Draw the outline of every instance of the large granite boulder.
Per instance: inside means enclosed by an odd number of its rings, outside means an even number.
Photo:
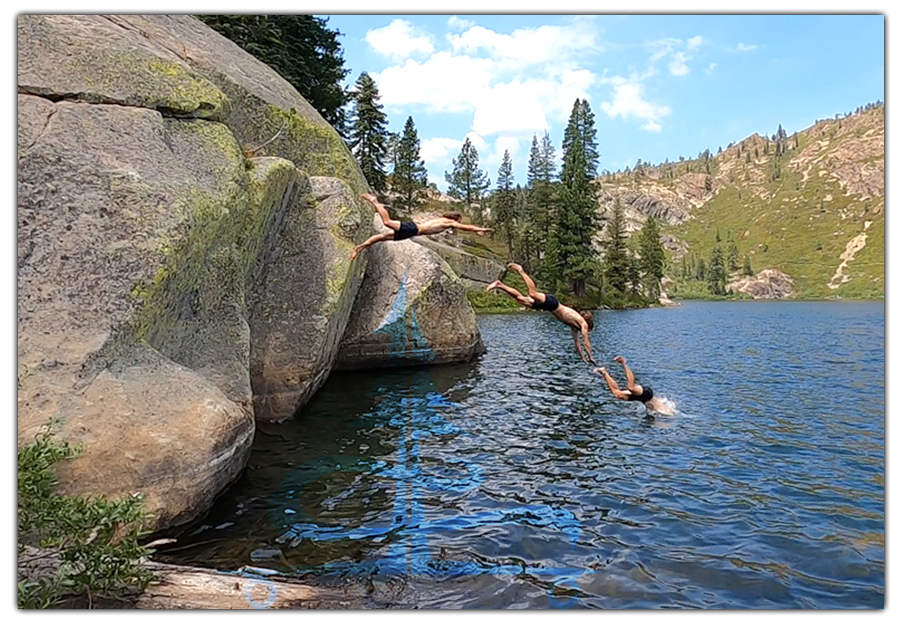
[[[499,278],[505,269],[503,265],[493,260],[471,254],[456,246],[424,236],[412,237],[413,241],[433,251],[446,261],[461,280],[467,290],[482,291],[486,285]]]
[[[485,351],[473,310],[466,298],[464,286],[448,264],[429,249],[410,241],[380,243],[367,250],[368,264],[337,358],[336,369],[347,370],[389,366],[405,366],[468,361]]]
[[[329,177],[312,177],[304,184],[303,197],[289,202],[297,208],[291,208],[268,253],[271,260],[252,292],[251,331],[251,369],[254,406],[258,420],[278,420],[289,417],[303,405],[324,382],[330,373],[361,279],[359,275],[351,274],[351,268],[361,267],[362,257],[351,264],[349,257],[354,238],[362,221],[354,192],[340,179]]]
[[[370,216],[357,201],[366,183],[340,138],[288,83],[266,66],[190,16],[19,15],[18,20],[18,441],[26,444],[49,418],[58,418],[58,436],[83,443],[83,455],[62,469],[62,489],[70,493],[144,494],[160,528],[185,522],[206,510],[216,495],[240,472],[248,457],[256,418],[278,417],[304,401],[329,372],[364,269],[363,259],[350,265],[345,254],[371,230]],[[315,342],[292,366],[288,359],[301,340]],[[281,303],[280,289],[303,292]],[[260,158],[256,150],[275,135]]]

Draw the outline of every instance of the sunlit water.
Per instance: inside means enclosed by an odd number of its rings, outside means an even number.
[[[390,600],[367,605],[412,608],[882,608],[884,601],[884,304],[868,302],[790,303],[692,303],[677,308],[598,313],[591,337],[596,358],[624,385],[624,375],[612,357],[624,354],[639,380],[678,407],[675,418],[651,418],[642,404],[615,400],[588,366],[578,362],[569,330],[544,313],[478,317],[488,354],[472,364],[334,375],[295,420],[259,429],[249,468],[203,520],[179,534],[177,549],[164,559],[231,570],[246,566],[274,570],[313,582],[391,586]]]

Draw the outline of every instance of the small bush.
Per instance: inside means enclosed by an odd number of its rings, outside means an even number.
[[[515,312],[521,309],[521,305],[504,292],[499,291],[489,292],[470,290],[467,294],[468,299],[473,308],[476,312],[485,313],[494,313]]]
[[[18,608],[48,608],[69,597],[86,597],[89,607],[95,597],[117,599],[130,589],[144,589],[153,577],[140,563],[140,558],[149,552],[138,544],[145,522],[141,498],[136,496],[113,501],[101,497],[93,498],[61,496],[56,491],[58,479],[54,469],[55,464],[76,455],[81,448],[53,439],[50,425],[36,436],[35,442],[18,451],[18,553],[19,559]],[[22,573],[23,569],[34,569],[46,560],[50,560],[50,571]]]

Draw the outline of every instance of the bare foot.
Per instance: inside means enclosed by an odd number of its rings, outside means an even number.
[[[488,285],[485,289],[484,291],[487,292],[492,290],[496,288],[500,285],[501,281],[497,280]]]
[[[593,369],[593,373],[603,374],[607,371],[606,367],[598,367]]]
[[[616,356],[614,359],[614,361],[624,365],[625,361],[625,358],[621,356]]]
[[[351,261],[355,260],[361,251],[361,249],[355,247],[351,253],[350,255],[350,259]]]
[[[517,263],[511,262],[506,266],[511,270],[515,270],[513,271],[521,272],[523,269],[521,265]]]

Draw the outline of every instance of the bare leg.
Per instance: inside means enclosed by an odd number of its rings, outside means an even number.
[[[509,263],[507,267],[512,270],[514,270],[519,273],[525,283],[529,293],[529,296],[539,302],[543,302],[547,299],[545,294],[537,291],[535,283],[530,276],[525,273],[521,265],[516,263]]]
[[[643,388],[638,384],[636,384],[634,376],[631,370],[627,365],[625,358],[621,356],[618,356],[613,360],[620,363],[625,371],[627,383],[627,389],[637,395],[643,394]]]
[[[395,231],[400,229],[400,222],[390,218],[389,214],[382,204],[378,202],[376,196],[369,194],[363,194],[361,197],[371,203],[380,217],[385,226]]]
[[[608,372],[605,367],[601,367],[594,369],[594,372],[602,375],[610,391],[616,398],[623,399],[627,399],[629,394],[628,392],[620,389],[617,383]]]
[[[352,262],[362,251],[372,245],[381,241],[393,240],[393,233],[378,233],[380,234],[373,235],[361,244],[357,245],[351,253],[350,258]]]
[[[452,228],[470,232],[474,232],[480,235],[484,235],[489,232],[493,232],[495,230],[492,228],[488,228],[472,225],[464,224],[456,222],[449,227]]]
[[[533,306],[534,301],[532,298],[523,296],[518,290],[502,283],[501,281],[497,280],[488,285],[485,289],[485,293],[494,289],[499,289],[505,292],[521,304],[527,307]]]

